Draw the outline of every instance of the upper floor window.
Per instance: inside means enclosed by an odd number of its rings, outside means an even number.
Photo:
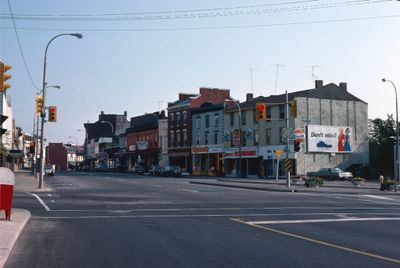
[[[196,128],[200,128],[200,120],[201,120],[200,116],[196,116],[195,123],[196,124]]]
[[[195,136],[196,134],[195,139],[195,144],[198,145],[200,144],[200,132],[196,132]]]
[[[170,121],[173,122],[174,122],[175,118],[174,113],[171,113],[170,116]]]
[[[266,145],[271,145],[271,128],[266,128]]]
[[[230,115],[230,126],[234,126],[234,112],[231,112]]]
[[[187,111],[185,111],[181,114],[183,114],[183,124],[186,125],[187,123]]]
[[[242,125],[246,125],[246,113],[247,115],[246,111],[242,111],[241,114],[241,121]]]
[[[176,137],[177,142],[177,146],[181,146],[181,131],[179,130],[177,130]]]
[[[271,106],[267,106],[266,115],[267,113],[267,120],[270,119],[271,119],[272,111]]]
[[[187,140],[188,142],[187,130],[185,130],[187,129],[183,130],[183,146],[187,146],[188,144]]]
[[[254,135],[254,145],[258,145],[259,143],[259,133],[258,129],[254,129],[253,131]]]
[[[218,144],[218,140],[219,132],[220,131],[216,130],[214,132],[214,144]]]
[[[285,105],[279,105],[279,117],[280,119],[284,119],[285,117]]]
[[[176,120],[178,127],[181,123],[181,115],[178,111],[178,113],[176,113]]]
[[[219,126],[219,114],[214,114],[214,126],[217,127]]]
[[[205,131],[205,144],[208,145],[209,143],[209,131]]]
[[[175,145],[174,132],[175,131],[170,131],[170,140],[169,141],[170,147]]]
[[[209,128],[210,118],[209,114],[208,116],[207,114],[205,117],[205,128]]]
[[[280,137],[279,143],[282,144],[283,142],[283,133],[284,127],[280,127],[279,130],[279,139]]]

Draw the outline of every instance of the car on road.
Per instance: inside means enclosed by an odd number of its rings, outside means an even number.
[[[155,165],[151,167],[149,171],[149,175],[152,176],[160,176],[162,175],[163,167],[156,165]]]
[[[342,180],[348,180],[352,178],[353,176],[354,175],[350,172],[345,172],[338,168],[321,168],[319,171],[315,172],[311,172],[307,173],[307,176],[313,176],[318,177],[329,180],[341,179]]]
[[[168,166],[166,166],[162,171],[161,175],[163,176],[180,177],[182,174],[180,166],[170,165]]]
[[[46,165],[45,168],[45,175],[54,176],[55,174],[55,167],[52,165]]]
[[[144,167],[139,165],[135,165],[134,167],[129,170],[129,172],[133,174],[134,175],[138,174],[139,175],[143,175],[145,173],[145,169]]]

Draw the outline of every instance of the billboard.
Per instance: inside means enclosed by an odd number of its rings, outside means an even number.
[[[353,130],[350,126],[335,126],[313,125],[308,125],[307,132],[307,144],[308,152],[315,152],[338,153],[352,153]]]

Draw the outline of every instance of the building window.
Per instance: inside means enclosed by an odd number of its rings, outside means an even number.
[[[195,144],[198,145],[200,144],[200,132],[197,131],[196,134],[195,140]]]
[[[219,114],[214,114],[214,126],[217,127],[219,126]]]
[[[205,144],[208,145],[209,143],[209,131],[205,131],[205,136],[204,134],[205,138]]]
[[[181,146],[181,131],[179,130],[178,129],[176,134],[177,138],[176,136],[177,143],[177,146]]]
[[[219,132],[220,131],[216,130],[214,132],[214,144],[218,144],[218,140]]]
[[[267,106],[266,115],[267,113],[267,120],[270,119],[271,119],[272,114],[272,110],[271,106]]]
[[[246,142],[247,141],[246,136],[246,131],[242,131],[241,134],[241,138],[242,146],[246,146],[247,145]]]
[[[253,114],[253,123],[257,123],[256,114],[256,110],[254,110],[256,109],[252,110]]]
[[[259,133],[258,129],[254,129],[253,131],[254,135],[254,145],[258,145],[259,143]]]
[[[177,113],[176,114],[176,121],[178,126],[180,126],[181,122],[181,116],[179,112]]]
[[[242,111],[241,114],[241,123],[242,125],[246,125],[246,113],[247,115],[246,111]]]
[[[283,142],[283,131],[284,127],[280,127],[279,130],[279,135],[280,141],[279,139],[279,144],[282,144]]]
[[[234,114],[232,111],[230,114],[230,126],[234,126]]]
[[[285,105],[279,105],[279,117],[280,119],[284,119],[285,117]]]
[[[201,123],[200,119],[201,120],[200,116],[196,116],[195,123],[196,121],[195,125],[196,123],[196,128],[198,128],[199,130],[200,126],[200,121]]]
[[[170,147],[174,146],[175,144],[174,135],[174,131],[170,131],[170,139],[169,144],[170,142]]]
[[[183,124],[186,125],[187,123],[187,113],[185,110],[183,113]]]
[[[187,130],[185,130],[187,129],[183,130],[183,146],[187,146],[188,144]]]
[[[271,145],[271,128],[266,128],[266,145]]]
[[[206,115],[205,118],[205,128],[209,128],[210,119],[209,115]]]
[[[174,123],[175,117],[173,113],[171,113],[170,116],[170,124],[168,124],[172,127],[174,127]]]

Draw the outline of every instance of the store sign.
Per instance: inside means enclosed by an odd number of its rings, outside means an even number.
[[[225,153],[225,158],[238,158],[241,154],[241,157],[248,158],[256,158],[257,156],[257,151],[254,147],[254,149],[249,149],[245,148],[241,150],[241,152],[238,151],[240,150],[226,150]]]
[[[148,148],[148,141],[137,141],[136,144],[138,150],[147,150]]]
[[[207,154],[209,152],[209,148],[206,146],[202,146],[200,147],[192,147],[192,154]]]
[[[240,131],[237,129],[236,129],[232,131],[232,144],[235,145],[239,145],[240,143]]]
[[[136,151],[136,145],[130,145],[128,148],[128,150],[132,152],[132,151]]]
[[[345,126],[335,126],[313,125],[308,125],[307,140],[308,152],[315,152],[338,153],[352,153],[353,130],[351,127]]]
[[[204,154],[211,153],[209,154],[216,153],[222,153],[223,151],[222,146],[218,145],[212,145],[208,146],[194,146],[191,148],[192,154]]]

